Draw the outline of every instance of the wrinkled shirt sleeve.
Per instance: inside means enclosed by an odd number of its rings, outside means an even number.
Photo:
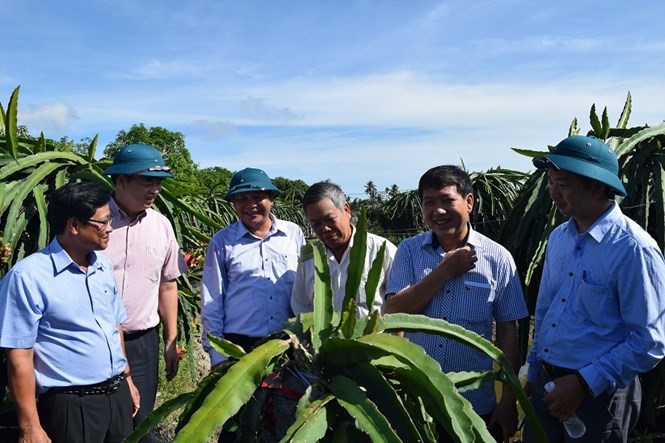
[[[207,335],[209,334],[216,337],[223,337],[224,323],[225,314],[224,309],[224,301],[226,281],[226,270],[223,245],[221,243],[218,236],[214,236],[208,248],[204,266],[201,291],[201,314],[203,330],[202,331],[202,342],[204,350],[209,353],[211,361],[211,367],[228,359],[227,357],[219,353],[212,348]]]
[[[665,346],[665,296],[662,292],[665,287],[665,265],[661,252],[648,247],[637,247],[628,253],[622,278],[617,279],[617,290],[623,321],[629,331],[625,341],[619,344],[610,352],[592,361],[590,365],[580,369],[581,374],[587,382],[593,393],[597,395],[609,389],[628,386],[636,374],[650,370],[663,358]]]

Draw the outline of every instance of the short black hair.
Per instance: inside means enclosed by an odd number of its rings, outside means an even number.
[[[47,218],[52,236],[64,233],[69,219],[74,218],[82,222],[88,221],[95,211],[109,202],[111,197],[111,192],[99,184],[88,181],[82,181],[77,183],[69,183],[52,192],[49,199]]]
[[[459,194],[465,197],[469,194],[473,194],[473,186],[469,174],[459,167],[452,165],[441,165],[429,169],[420,179],[418,189],[419,196],[422,200],[423,194],[426,189],[441,189],[450,186],[455,186]]]

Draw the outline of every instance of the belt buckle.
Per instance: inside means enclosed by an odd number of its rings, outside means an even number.
[[[122,377],[118,377],[110,383],[107,387],[105,394],[108,395],[115,393],[118,389],[123,378]]]

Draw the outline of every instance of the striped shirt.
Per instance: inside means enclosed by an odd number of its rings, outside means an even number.
[[[491,342],[494,322],[512,321],[528,316],[521,285],[512,256],[504,247],[470,228],[467,243],[477,251],[477,261],[474,269],[445,282],[422,313],[429,317],[442,319],[476,332]],[[399,245],[387,285],[386,294],[397,293],[418,282],[440,263],[446,253],[430,231],[405,240]],[[443,372],[478,371],[492,370],[492,359],[465,345],[441,336],[423,333],[408,333],[404,336],[424,348],[426,352],[440,364]],[[491,413],[495,407],[494,387],[490,384],[463,394],[472,404],[476,412],[481,415]]]
[[[133,333],[152,328],[159,324],[160,319],[158,313],[160,283],[175,279],[186,271],[186,265],[179,251],[179,247],[171,224],[165,216],[150,208],[134,220],[131,220],[118,206],[113,198],[108,204],[113,220],[108,247],[103,252],[113,263],[117,283],[127,311],[127,318],[122,326],[124,333]]]
[[[303,233],[299,226],[291,222],[277,219],[271,214],[272,226],[267,236],[262,239],[251,234],[242,222],[238,221],[217,232],[211,239],[205,260],[201,291],[202,342],[204,349],[209,353],[212,366],[227,359],[210,347],[206,334],[221,337],[230,333],[256,337],[263,337],[280,330],[284,321],[291,317],[290,298],[298,262],[298,255],[305,241]]]

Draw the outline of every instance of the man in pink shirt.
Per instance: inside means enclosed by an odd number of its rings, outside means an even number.
[[[125,146],[115,155],[113,164],[103,172],[113,178],[115,191],[109,205],[111,211],[113,231],[107,248],[104,252],[113,262],[115,277],[127,311],[127,318],[122,325],[127,356],[131,368],[133,380],[141,395],[141,407],[134,419],[134,426],[138,425],[153,409],[156,395],[159,361],[159,339],[157,328],[161,318],[167,381],[177,374],[179,360],[176,349],[177,333],[178,290],[176,280],[185,268],[172,227],[168,219],[151,208],[159,192],[163,178],[173,177],[156,148],[140,143]],[[152,435],[148,434],[141,442],[153,442]]]

